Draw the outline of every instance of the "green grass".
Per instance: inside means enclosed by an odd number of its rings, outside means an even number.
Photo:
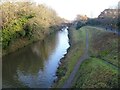
[[[108,62],[109,62],[115,65],[116,66],[118,66],[118,62],[119,64],[118,59],[118,36],[113,34],[114,33],[109,32],[105,30],[103,30],[100,28],[93,27],[87,26],[89,27],[85,27],[89,29],[88,31],[89,33],[89,37],[90,35],[89,40],[89,46],[90,44],[89,49],[90,55],[93,56],[98,57],[107,61]]]
[[[118,70],[114,68],[109,64],[105,63],[101,59],[95,58],[91,58],[83,62],[79,69],[78,73],[76,75],[74,83],[72,87],[75,88],[117,88],[118,86]]]
[[[89,35],[89,56],[96,57],[103,59],[115,65],[116,66],[118,66],[119,63],[118,58],[118,42],[120,39],[118,36],[113,34],[114,33],[109,32],[104,29],[99,28],[90,26],[85,26],[84,29],[88,31]]]
[[[67,55],[61,60],[62,63],[57,71],[58,78],[59,78],[58,82],[53,86],[57,88],[59,87],[63,87],[62,86],[64,83],[68,78],[70,74],[73,70],[75,65],[79,59],[81,55],[82,56],[83,55],[85,47],[86,32],[87,31],[83,29],[85,28],[81,28],[80,30],[76,30],[73,28],[71,28],[69,32],[71,46],[68,51]]]
[[[73,85],[73,88],[105,88],[117,88],[118,86],[118,54],[118,39],[117,35],[112,34],[114,33],[108,32],[99,28],[88,26],[85,27],[85,30],[87,30],[89,34],[89,56],[92,57],[82,63],[77,74],[76,75]]]
[[[86,36],[86,30],[88,33],[89,45],[89,49],[88,53],[91,58],[90,58],[82,63],[76,76],[74,80],[73,87],[76,88],[102,88],[100,87],[106,88],[117,87],[118,85],[118,69],[117,71],[118,63],[118,37],[112,33],[105,30],[103,30],[100,28],[90,26],[86,26],[81,28],[78,30],[73,29],[75,28],[70,29],[70,42],[71,46],[66,56],[61,60],[62,62],[58,70],[58,78],[60,74],[61,75],[58,81],[55,86],[56,87],[62,87],[66,80],[67,80],[75,65],[84,52]]]

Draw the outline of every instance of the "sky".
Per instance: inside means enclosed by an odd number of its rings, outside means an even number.
[[[97,17],[100,13],[101,12],[105,9],[109,8],[113,8],[113,7],[118,5],[118,3],[120,0],[31,0],[37,3],[44,4],[45,4],[50,7],[54,9],[60,17],[64,18],[68,20],[73,20],[76,16],[77,14],[86,15],[89,17],[93,18]]]

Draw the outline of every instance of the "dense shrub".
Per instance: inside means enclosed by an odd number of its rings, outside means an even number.
[[[2,12],[2,26],[1,24],[2,30],[2,37],[3,49],[7,48],[11,42],[12,41],[18,39],[22,37],[23,38],[27,38],[31,39],[33,35],[34,36],[38,36],[33,34],[40,34],[38,35],[40,37],[46,33],[52,32],[51,31],[47,29],[51,26],[54,26],[61,23],[62,19],[58,17],[55,11],[51,9],[46,6],[42,5],[37,5],[33,3],[29,2],[5,2],[0,5],[0,9]]]

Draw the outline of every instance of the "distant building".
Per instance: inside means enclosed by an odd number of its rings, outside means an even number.
[[[105,10],[101,12],[97,19],[97,20],[101,25],[112,28],[117,28],[118,18],[120,14],[119,10],[117,9],[105,9]]]
[[[118,9],[106,9],[102,12],[101,13],[98,17],[100,19],[109,18],[113,18],[113,19],[118,17],[118,14],[120,14],[118,11]]]

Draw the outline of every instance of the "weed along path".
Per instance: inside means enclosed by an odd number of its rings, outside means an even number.
[[[64,84],[62,88],[70,88],[72,84],[74,78],[78,70],[81,63],[88,58],[88,48],[89,44],[88,39],[88,33],[86,29],[86,46],[84,51],[86,51],[84,53],[80,58],[76,64],[72,72],[67,80]]]

